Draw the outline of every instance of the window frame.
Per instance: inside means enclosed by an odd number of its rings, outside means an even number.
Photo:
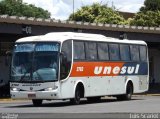
[[[119,61],[122,62],[120,61],[124,62],[122,61],[129,62],[145,62],[141,60],[140,53],[140,46],[145,46],[146,48],[146,57],[147,59],[148,55],[147,53],[148,49],[146,45],[144,44],[140,44],[128,43],[112,42],[108,41],[110,42],[106,41],[93,41],[81,40],[73,39],[72,38],[73,42],[82,42],[84,43],[84,47],[85,59],[74,59],[74,54],[73,57],[73,61],[84,61],[89,62],[87,61],[96,62],[100,62],[102,61],[115,62]],[[97,58],[93,60],[91,59],[87,59],[87,56],[86,43],[95,43],[96,45],[96,56]],[[104,60],[99,58],[98,44],[102,44],[100,43],[105,43],[108,47],[108,60]],[[119,49],[118,53],[119,57],[118,55],[119,59],[117,60],[111,60],[110,51],[110,46],[108,45],[113,44],[119,45],[118,46],[118,51]],[[127,60],[122,60],[121,54],[120,45],[128,45],[129,49],[128,48],[129,52],[129,58],[131,59]],[[138,54],[139,60],[134,60],[132,59],[131,48],[130,46],[137,46],[138,48]],[[74,43],[72,44],[74,45]]]
[[[68,60],[67,58],[66,61],[67,59],[67,64],[65,64],[65,65],[68,65],[68,66],[67,66],[68,70],[67,68],[66,70],[66,66],[65,68],[63,64],[64,62],[60,60],[60,73],[59,71],[60,76],[60,80],[64,80],[68,77],[70,73],[72,68],[73,58],[73,40],[72,39],[69,39],[65,40],[65,41],[61,43],[61,54],[62,52],[65,53],[67,56],[67,53],[66,53],[62,50],[64,43],[69,41],[71,43],[71,47],[69,48],[71,48],[71,52],[68,53],[71,53],[71,59]],[[63,68],[65,70],[63,71],[67,71],[66,72],[62,72]],[[69,64],[70,62],[70,64],[69,66],[68,63]]]

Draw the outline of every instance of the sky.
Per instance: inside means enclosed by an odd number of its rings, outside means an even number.
[[[34,4],[35,6],[40,7],[44,9],[49,11],[51,14],[51,18],[59,19],[62,20],[66,20],[73,11],[73,1],[74,1],[74,12],[79,9],[83,6],[88,5],[90,5],[96,2],[101,3],[107,4],[106,3],[110,6],[114,5],[115,6],[117,10],[125,12],[129,12],[134,13],[138,12],[140,7],[143,6],[144,2],[144,0],[27,0],[23,0],[23,2],[30,4]]]

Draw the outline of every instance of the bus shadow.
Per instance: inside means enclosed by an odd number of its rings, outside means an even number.
[[[86,100],[82,100],[79,105],[74,105],[69,102],[70,101],[56,102],[52,101],[50,102],[46,102],[39,106],[36,106],[37,107],[60,107],[75,106],[88,105],[93,104],[108,103],[123,102],[127,102],[125,101],[120,101],[116,99],[101,99],[100,101],[96,102],[89,102]],[[34,107],[32,103],[30,104],[17,105],[13,106],[8,106],[5,108],[22,108],[35,107],[35,106]],[[141,100],[145,100],[143,99],[134,99],[130,100],[127,101]]]

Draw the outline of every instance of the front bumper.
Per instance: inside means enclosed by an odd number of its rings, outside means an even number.
[[[13,91],[9,92],[11,93],[11,98],[14,99],[60,99],[60,93],[59,95],[58,90],[55,90],[51,91]],[[31,95],[33,96],[30,96]]]

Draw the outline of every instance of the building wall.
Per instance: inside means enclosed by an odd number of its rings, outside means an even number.
[[[0,87],[8,83],[9,79],[9,66],[6,66],[5,57],[6,56],[0,56]]]
[[[149,49],[149,53],[150,65],[150,69],[151,73],[150,71],[150,76],[155,79],[155,83],[160,83],[160,50],[158,49]]]
[[[39,35],[44,34],[50,32],[62,32],[67,31],[67,32],[71,31],[71,32],[75,31],[78,32],[91,33],[102,34],[106,36],[111,37],[120,38],[120,35],[126,34],[127,35],[127,39],[132,40],[143,40],[147,42],[147,44],[154,44],[150,49],[149,47],[149,56],[152,62],[152,66],[150,66],[150,75],[154,77],[157,80],[155,81],[160,83],[160,72],[159,74],[160,68],[160,51],[157,49],[160,47],[160,34],[158,33],[149,33],[145,32],[145,34],[142,29],[142,32],[129,32],[129,27],[127,32],[122,30],[124,28],[120,28],[116,31],[117,30],[113,30],[99,29],[101,28],[97,26],[97,28],[96,29],[91,27],[90,29],[88,28],[83,28],[85,27],[80,28],[70,27],[74,25],[71,24],[70,26],[68,25],[65,27],[62,26],[67,24],[54,26],[40,25],[30,24],[27,22],[29,24],[23,24],[7,23],[3,22],[5,23],[0,23],[0,44],[3,45],[5,45],[1,43],[6,42],[12,42],[12,44],[19,38],[32,35]],[[5,50],[4,52],[0,52],[0,80],[2,79],[6,79],[8,76],[9,72],[8,67],[5,67],[5,61],[4,63],[5,55]],[[159,44],[158,48],[157,46],[155,47],[155,43],[156,45]],[[9,46],[10,50],[12,50],[11,46],[10,48]]]

